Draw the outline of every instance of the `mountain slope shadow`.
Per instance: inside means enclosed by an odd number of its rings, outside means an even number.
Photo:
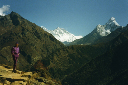
[[[109,50],[104,54],[92,60],[88,63],[84,65],[79,69],[65,78],[62,82],[63,85],[127,85],[128,83],[127,79],[128,79],[128,48],[128,31],[126,31],[122,33],[116,38],[112,41],[109,43],[115,48],[112,48]]]

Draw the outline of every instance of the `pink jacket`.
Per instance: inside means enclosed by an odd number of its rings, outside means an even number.
[[[14,47],[16,46],[12,47],[11,52],[13,55],[13,52],[15,57],[19,57],[18,53],[19,54],[20,54],[19,47]]]

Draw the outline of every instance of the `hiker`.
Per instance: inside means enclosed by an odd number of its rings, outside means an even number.
[[[14,61],[13,72],[16,72],[16,68],[17,60],[19,56],[19,53],[20,55],[18,44],[19,46],[18,42],[16,42],[14,47],[12,47],[11,52],[12,56]]]

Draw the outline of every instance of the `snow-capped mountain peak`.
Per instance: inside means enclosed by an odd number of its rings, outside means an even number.
[[[62,42],[71,42],[77,39],[79,39],[83,37],[81,36],[76,36],[70,33],[63,28],[58,27],[54,30],[49,30],[42,26],[40,27],[42,28],[46,31],[50,33],[57,39]]]
[[[111,17],[107,23],[105,24],[112,25],[120,26],[116,21],[114,17]]]
[[[111,17],[111,20],[115,20],[115,18],[113,17]]]
[[[111,17],[105,25],[100,25],[100,24],[96,26],[97,33],[98,33],[102,36],[107,36],[108,35],[113,31],[120,27],[120,26],[116,21],[114,17]]]
[[[66,33],[70,33],[63,28],[59,28],[58,26],[55,30],[51,30],[56,34],[59,34],[57,33],[61,34]]]
[[[63,28],[58,27],[54,30],[62,30]]]

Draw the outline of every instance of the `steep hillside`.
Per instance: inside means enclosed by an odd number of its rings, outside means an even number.
[[[61,80],[65,77],[79,68],[84,64],[88,62],[94,58],[104,53],[105,53],[108,48],[108,46],[106,45],[98,45],[94,46],[84,45],[73,45],[75,46],[64,47],[66,48],[61,48],[50,54],[44,59],[40,61],[48,68],[48,69],[53,78],[60,80]],[[30,69],[33,70],[33,69],[34,68]]]
[[[127,53],[128,49],[128,30],[122,33],[110,42],[109,43],[111,48],[104,54],[98,57],[97,57],[84,65],[79,69],[65,78],[62,82],[63,85],[127,85],[128,83],[127,78],[128,80],[128,51]]]
[[[11,12],[11,14],[4,16],[0,16],[0,64],[4,64],[11,65],[13,64],[13,60],[11,54],[11,49],[15,44],[15,42],[19,42],[20,52],[21,53],[19,58],[18,61],[18,69],[23,70],[29,70],[32,65],[38,60],[45,58],[49,53],[51,53],[57,49],[60,48],[64,47],[64,45],[56,39],[50,34],[45,31],[41,28],[35,24],[25,19],[18,14],[14,12]]]

